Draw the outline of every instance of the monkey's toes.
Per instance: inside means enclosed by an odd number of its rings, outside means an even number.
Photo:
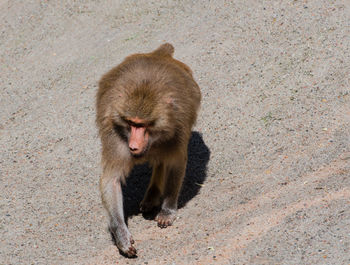
[[[136,249],[134,248],[136,247],[130,246],[127,252],[126,253],[126,254],[129,258],[136,257],[137,253]]]
[[[167,220],[158,220],[158,227],[163,228],[167,228],[167,227],[172,225],[172,222],[171,222]]]
[[[130,258],[134,258],[137,257],[137,251],[135,247],[133,245],[135,242],[131,236],[129,236],[129,239],[126,239],[124,238],[125,241],[120,241],[116,242],[120,253],[121,254],[126,257]]]
[[[137,255],[137,251],[135,247],[131,245],[130,246],[122,249],[120,249],[120,253],[129,258],[135,258]],[[134,244],[134,241],[132,240],[129,242],[132,244]]]
[[[161,211],[157,216],[155,219],[157,221],[158,225],[158,227],[163,228],[165,228],[172,225],[176,217],[176,215],[174,214],[166,214]]]

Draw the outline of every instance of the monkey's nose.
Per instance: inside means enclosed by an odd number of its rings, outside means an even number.
[[[131,154],[136,157],[141,155],[142,153],[142,149],[141,149],[134,147],[129,147],[130,151]]]
[[[130,151],[133,152],[137,152],[138,150],[138,148],[129,146]]]

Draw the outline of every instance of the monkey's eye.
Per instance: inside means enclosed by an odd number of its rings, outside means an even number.
[[[125,119],[124,121],[130,126],[138,128],[142,128],[143,127],[149,129],[147,128],[153,127],[155,122],[154,121],[148,122],[149,121],[139,122],[135,122],[131,120]]]
[[[129,123],[131,127],[132,126],[138,128],[147,127],[145,124],[141,123],[131,123],[133,122]]]
[[[122,138],[122,139],[127,140],[127,136],[130,129],[129,127],[128,129],[128,125],[124,125],[114,122],[113,124],[113,128],[114,132]]]
[[[116,132],[120,132],[123,131],[124,126],[120,125],[122,124],[117,123],[113,123],[113,128]]]
[[[155,121],[150,121],[147,126],[148,127],[154,127],[155,123]]]

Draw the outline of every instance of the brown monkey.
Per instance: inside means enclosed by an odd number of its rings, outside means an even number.
[[[122,191],[121,184],[129,174],[134,165],[147,162],[152,166],[153,171],[150,183],[140,207],[141,212],[147,212],[157,207],[161,209],[156,218],[159,227],[164,228],[172,224],[175,218],[178,198],[185,172],[187,160],[187,147],[193,125],[196,119],[201,97],[200,90],[193,78],[191,69],[186,65],[172,57],[175,48],[167,42],[151,53],[130,55],[122,63],[105,74],[100,81],[97,96],[97,123],[102,144],[102,163],[103,171],[100,181],[100,189],[103,203],[110,217],[110,230],[115,238],[117,246],[121,252],[130,257],[137,255],[134,246],[134,242],[124,220]]]

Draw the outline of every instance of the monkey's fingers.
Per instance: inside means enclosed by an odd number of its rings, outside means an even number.
[[[129,258],[135,258],[137,256],[137,252],[136,248],[132,245],[131,245],[127,248],[122,248],[124,249],[119,248],[120,252],[120,253]],[[133,240],[129,243],[134,244],[134,241]]]
[[[132,246],[130,246],[126,254],[127,254],[128,257],[133,258],[131,257],[136,257],[137,253],[136,249]]]
[[[131,236],[130,240],[131,246],[129,246],[129,248],[127,252],[128,257],[136,257],[137,253],[136,249],[133,245],[135,242]]]
[[[163,228],[167,228],[167,227],[172,225],[176,217],[176,215],[174,214],[166,214],[161,211],[157,216],[155,219],[157,221],[158,225],[158,227]]]
[[[171,226],[171,222],[164,220],[160,220],[162,221],[158,221],[158,227],[163,228],[168,228],[166,227]]]
[[[130,258],[134,258],[137,256],[137,252],[135,247],[133,245],[135,242],[131,236],[130,235],[129,239],[124,240],[126,241],[120,241],[117,243],[117,247],[118,247],[120,253],[126,257]]]

